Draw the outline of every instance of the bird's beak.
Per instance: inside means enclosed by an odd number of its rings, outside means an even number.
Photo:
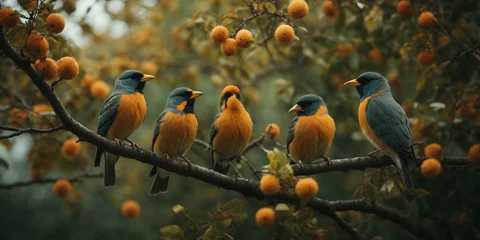
[[[358,79],[355,79],[348,81],[343,84],[345,86],[358,86],[362,85],[356,80]]]
[[[144,75],[140,80],[140,82],[145,82],[155,79],[155,76],[151,75],[144,74]]]
[[[293,112],[297,112],[304,111],[302,107],[300,105],[296,104],[287,112],[289,113]]]
[[[191,95],[190,99],[194,99],[203,95],[203,92],[197,91],[192,91],[192,95]]]

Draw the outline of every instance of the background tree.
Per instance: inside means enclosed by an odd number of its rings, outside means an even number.
[[[278,1],[226,0],[196,1],[181,0],[125,1],[26,1],[2,1],[0,12],[0,79],[0,149],[1,177],[0,194],[2,199],[0,223],[7,230],[0,233],[6,239],[43,238],[131,238],[194,239],[202,235],[204,239],[240,239],[261,238],[290,239],[372,239],[426,238],[431,239],[479,239],[480,179],[476,166],[480,161],[479,69],[480,53],[480,2],[474,0],[458,1],[406,1],[388,0],[364,1],[282,0]],[[366,71],[377,71],[388,78],[395,98],[402,104],[410,120],[418,157],[418,168],[414,178],[417,189],[414,199],[404,197],[401,181],[389,158],[364,156],[373,149],[360,132],[356,117],[358,93],[342,87],[343,83]],[[132,137],[143,149],[136,151],[100,137],[87,129],[95,129],[99,110],[103,101],[109,94],[115,78],[126,69],[137,69],[158,77],[144,92],[148,103],[147,120]],[[331,168],[322,162],[306,166],[288,165],[283,146],[291,117],[287,112],[292,103],[304,93],[316,93],[324,98],[338,128],[329,154],[333,161]],[[254,123],[253,140],[237,164],[239,171],[226,176],[211,171],[208,146],[209,128],[218,106],[218,97],[222,88],[229,84],[239,85]],[[183,162],[170,162],[148,151],[155,120],[163,108],[169,92],[179,85],[201,90],[206,94],[196,104],[199,130],[196,143],[186,156],[195,164],[190,168]],[[92,168],[94,145],[124,156],[117,166],[118,185],[114,188],[103,189],[100,171]],[[167,194],[149,198],[148,163],[176,173]],[[260,171],[272,173],[260,181]]]

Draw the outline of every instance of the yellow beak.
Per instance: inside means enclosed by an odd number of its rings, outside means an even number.
[[[362,85],[356,80],[358,79],[355,79],[348,81],[343,84],[345,86],[358,86]]]
[[[203,92],[197,91],[192,91],[192,95],[191,95],[190,99],[194,99],[203,95]]]
[[[155,76],[151,75],[144,74],[144,75],[140,80],[140,82],[145,82],[155,79]]]
[[[296,104],[287,112],[289,113],[293,112],[297,112],[304,111],[302,107],[297,104]]]

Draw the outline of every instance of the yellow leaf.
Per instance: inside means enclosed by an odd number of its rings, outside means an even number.
[[[367,31],[371,32],[377,29],[383,21],[383,15],[384,13],[376,4],[369,12],[367,16],[364,17],[364,25],[367,30]]]

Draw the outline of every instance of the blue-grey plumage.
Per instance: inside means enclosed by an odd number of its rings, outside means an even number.
[[[155,78],[154,76],[144,74],[135,70],[127,70],[116,79],[113,91],[105,101],[102,107],[98,123],[97,133],[100,135],[118,142],[127,139],[140,125],[144,120],[146,113],[146,103],[143,95],[143,91],[146,82]],[[106,160],[105,163],[104,184],[106,187],[115,185],[115,165],[119,157],[113,154],[105,153],[103,149],[97,148],[94,162],[94,166],[99,167],[102,155],[104,155]]]
[[[362,131],[369,141],[380,151],[391,158],[395,164],[404,182],[405,187],[409,189],[414,187],[413,181],[409,172],[415,164],[416,158],[414,153],[409,123],[404,110],[393,98],[387,79],[375,72],[367,72],[362,74],[356,79],[348,81],[343,85],[350,86],[355,86],[361,98],[358,113],[360,126]]]
[[[193,143],[195,138],[198,127],[198,123],[194,113],[194,109],[195,99],[203,94],[203,93],[182,87],[171,92],[167,99],[165,110],[161,113],[157,119],[153,135],[151,147],[152,151],[163,154],[168,158],[182,157],[186,153]],[[169,181],[170,173],[160,168],[153,166],[150,175],[155,177],[149,192],[150,195],[156,195],[167,191]]]

